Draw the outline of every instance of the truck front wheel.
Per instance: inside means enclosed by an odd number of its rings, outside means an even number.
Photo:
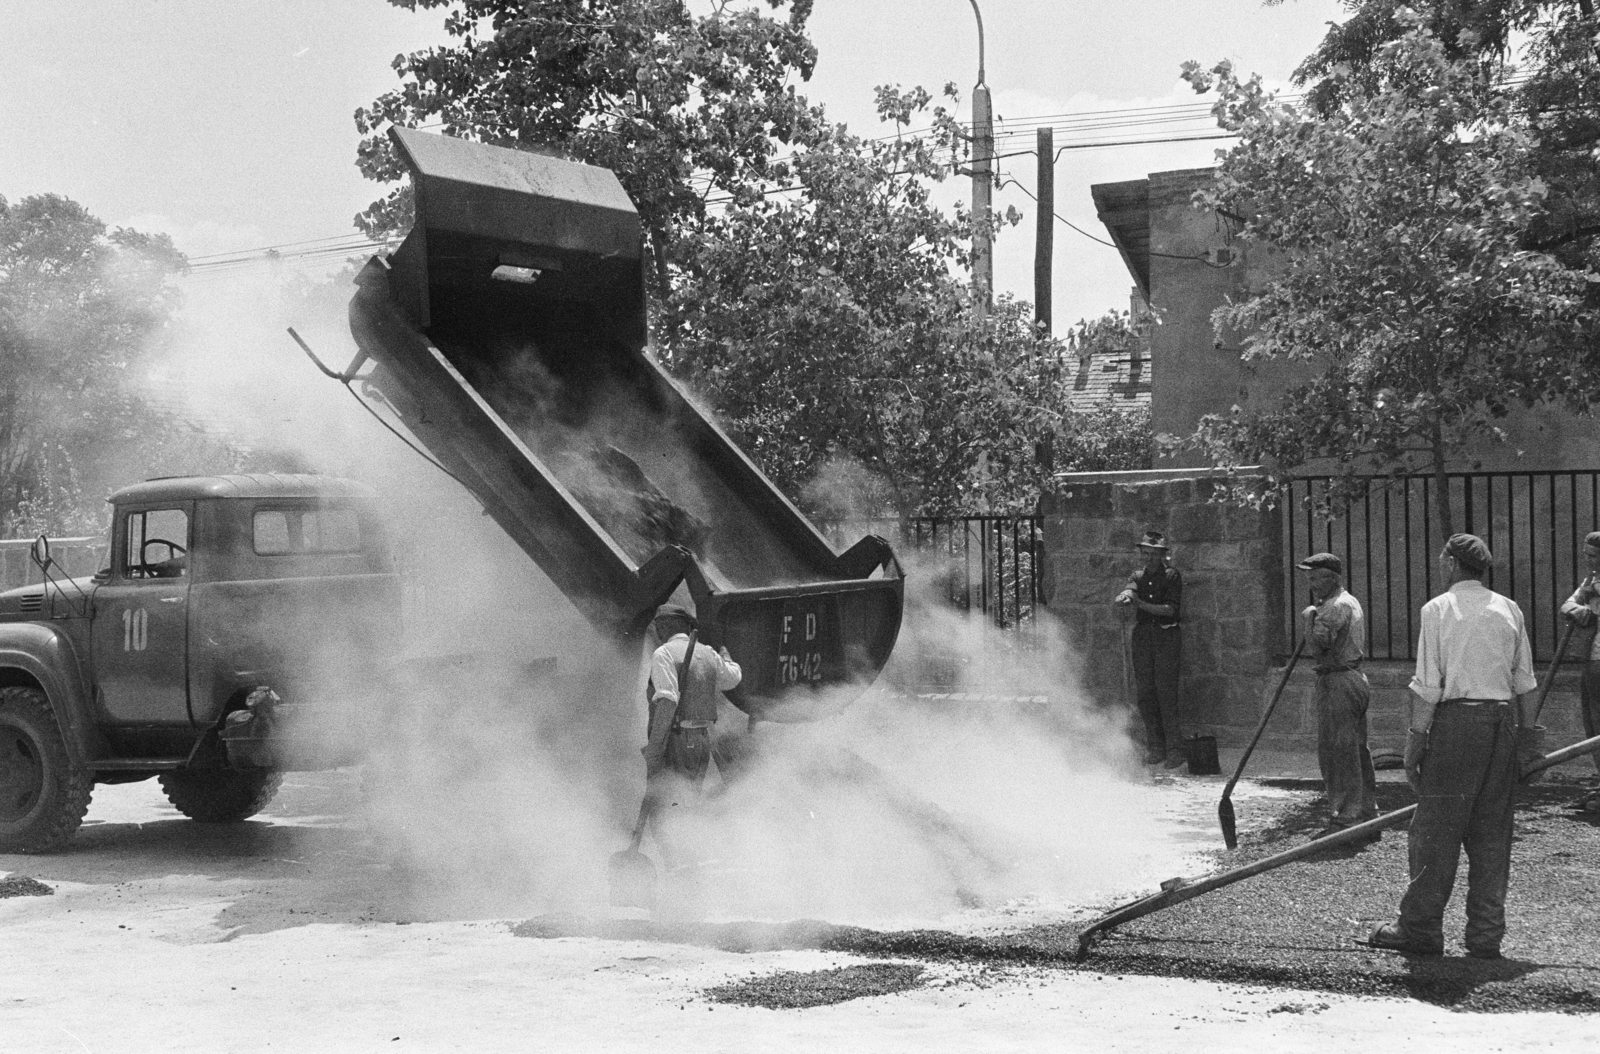
[[[203,823],[233,823],[249,818],[268,805],[282,784],[282,774],[272,770],[193,769],[162,773],[158,781],[171,804],[187,817]]]
[[[0,852],[37,852],[55,849],[72,837],[80,825],[88,807],[92,790],[92,777],[73,763],[55,716],[43,691],[30,687],[0,688]]]

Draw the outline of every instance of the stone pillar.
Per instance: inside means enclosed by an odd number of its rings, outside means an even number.
[[[1057,479],[1054,490],[1040,500],[1053,589],[1049,610],[1066,626],[1083,660],[1082,683],[1098,705],[1133,705],[1124,651],[1131,622],[1122,620],[1110,602],[1144,561],[1135,546],[1145,530],[1161,530],[1172,549],[1171,562],[1184,576],[1182,684],[1188,735],[1213,734],[1230,741],[1237,726],[1253,726],[1260,716],[1262,680],[1282,652],[1282,556],[1278,514],[1214,502],[1217,472],[1202,469],[1070,474]]]

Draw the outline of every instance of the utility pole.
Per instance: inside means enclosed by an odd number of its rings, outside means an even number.
[[[991,300],[993,287],[992,231],[990,224],[992,183],[991,164],[994,148],[991,100],[985,78],[983,24],[977,0],[969,0],[977,18],[979,53],[978,79],[972,97],[974,150],[972,167],[973,279],[976,317],[986,317]]]
[[[1037,130],[1036,225],[1036,249],[1034,271],[1034,287],[1035,321],[1044,334],[1050,334],[1052,326],[1052,286],[1054,167],[1053,129],[1046,127]]]

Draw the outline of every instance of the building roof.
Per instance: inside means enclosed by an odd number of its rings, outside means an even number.
[[[1150,293],[1149,247],[1150,243],[1149,216],[1149,179],[1141,179],[1121,182],[1092,185],[1091,192],[1098,217],[1105,226],[1142,294],[1148,300]]]

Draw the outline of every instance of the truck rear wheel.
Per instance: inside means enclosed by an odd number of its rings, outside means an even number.
[[[73,763],[52,708],[42,690],[30,687],[0,688],[0,852],[41,852],[57,848],[75,834],[88,808],[92,789],[91,775]]]
[[[162,773],[158,781],[171,804],[187,817],[203,823],[232,823],[247,819],[266,807],[274,797],[282,783],[282,774],[272,770],[193,769]]]

